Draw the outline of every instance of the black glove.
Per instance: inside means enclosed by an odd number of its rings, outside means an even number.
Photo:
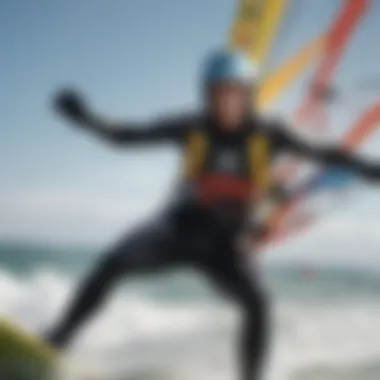
[[[266,224],[260,223],[262,224],[255,222],[257,223],[252,223],[249,227],[249,234],[255,243],[259,241],[264,241],[270,236],[271,228]]]
[[[54,108],[64,116],[80,124],[86,124],[89,119],[89,112],[86,104],[82,96],[74,90],[66,89],[58,92],[54,99]]]

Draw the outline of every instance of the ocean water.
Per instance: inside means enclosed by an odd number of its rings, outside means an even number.
[[[239,316],[234,307],[216,294],[203,277],[191,271],[182,271],[162,274],[141,279],[132,279],[120,285],[107,304],[82,331],[69,353],[71,360],[89,365],[98,374],[112,380],[227,379],[236,379],[234,355],[235,339]],[[331,268],[303,268],[295,264],[272,264],[264,266],[262,273],[272,298],[273,305],[272,326],[272,352],[268,362],[266,380],[378,380],[380,376],[380,271]],[[96,256],[96,250],[20,244],[2,244],[0,248],[0,314],[12,318],[36,334],[40,334],[56,320],[85,272],[90,268]]]

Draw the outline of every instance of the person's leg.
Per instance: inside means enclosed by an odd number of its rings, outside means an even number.
[[[268,332],[269,318],[267,298],[261,288],[256,281],[253,274],[249,272],[248,268],[243,266],[238,257],[238,253],[234,256],[230,253],[225,255],[221,255],[210,264],[209,262],[205,267],[206,272],[221,290],[227,293],[233,298],[242,309],[243,314],[242,327],[239,352],[240,380],[258,380],[262,378],[262,374],[268,343]]]
[[[262,293],[259,292],[255,294],[253,292],[250,296],[250,300],[243,307],[243,324],[241,334],[241,348],[240,357],[241,363],[242,379],[247,380],[256,380],[261,379],[262,375],[265,357],[267,351],[268,339],[268,327],[269,323],[268,308],[266,296]]]
[[[60,322],[47,336],[47,341],[55,347],[63,347],[68,344],[76,331],[103,302],[117,281],[122,276],[134,273],[139,273],[167,266],[176,261],[173,244],[174,237],[170,228],[166,223],[154,223],[136,231],[129,236],[123,239],[110,251],[105,254],[90,275],[84,282],[77,292]]]

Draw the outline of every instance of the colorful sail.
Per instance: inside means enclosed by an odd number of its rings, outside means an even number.
[[[292,199],[275,211],[271,216],[270,222],[273,227],[273,231],[266,243],[275,240],[282,239],[288,235],[287,231],[292,235],[294,232],[293,225],[288,231],[288,227],[284,225],[286,220],[297,208],[301,202],[311,194],[324,188],[339,189],[349,186],[357,176],[348,170],[335,169],[325,169],[315,175],[303,184],[297,188]],[[380,128],[380,102],[377,102],[364,112],[346,133],[341,141],[342,148],[348,151],[354,151],[378,128]],[[307,224],[309,225],[313,219],[310,215],[310,219]]]
[[[260,67],[264,66],[278,27],[286,12],[289,0],[240,0],[238,5],[235,19],[230,34],[230,45],[244,50]],[[292,84],[304,71],[307,68],[321,55],[324,44],[324,35],[322,35],[304,45],[300,50],[280,64],[262,80],[257,100],[260,108],[265,109],[269,108],[282,92]]]
[[[323,43],[323,51],[321,59],[309,86],[309,89],[304,100],[295,112],[294,121],[292,127],[305,129],[310,127],[326,125],[327,119],[324,113],[326,106],[325,95],[329,90],[331,86],[331,82],[345,50],[351,38],[364,14],[368,10],[369,0],[345,0],[327,31]],[[299,165],[299,160],[285,160],[276,171],[277,178],[290,178],[295,176]]]
[[[259,91],[257,100],[260,108],[264,110],[270,107],[280,94],[297,79],[304,70],[319,57],[323,49],[324,43],[324,36],[322,35],[307,44],[295,54],[288,59],[262,80]]]
[[[290,8],[291,0],[284,1],[268,0],[240,0],[236,18],[230,36],[230,44],[245,50],[259,65],[265,75],[261,80],[259,90],[255,100],[262,110],[267,110],[278,98],[287,89],[317,60],[319,60],[317,67],[313,75],[306,95],[297,109],[294,116],[298,123],[294,127],[306,129],[324,123],[324,113],[326,105],[329,101],[326,96],[331,89],[331,84],[340,62],[352,36],[368,8],[370,0],[343,0],[338,12],[329,27],[303,46],[302,48],[279,64],[270,73],[266,67],[267,58],[273,43],[278,25],[285,17],[285,10]],[[348,187],[354,178],[353,174],[343,170],[327,170],[317,172],[296,189],[292,200],[273,212],[270,223],[273,227],[270,239],[264,243],[280,238],[284,238],[307,227],[315,221],[316,213],[308,214],[307,210],[299,206],[312,195],[324,189],[335,189]],[[380,104],[370,108],[345,136],[342,140],[342,146],[350,150],[354,150],[360,142],[374,130],[374,123],[379,121]],[[287,167],[287,178],[292,178],[300,164],[298,160],[282,161]],[[309,119],[314,123],[306,123]]]
[[[304,101],[296,112],[296,124],[312,123],[319,126],[323,125],[326,120],[324,113],[324,94],[329,88],[334,74],[340,62],[342,55],[359,23],[369,6],[369,0],[345,0],[327,34],[325,41],[324,53],[315,73]]]

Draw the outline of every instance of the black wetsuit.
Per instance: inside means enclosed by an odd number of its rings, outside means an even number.
[[[167,210],[150,223],[142,225],[122,238],[113,248],[105,253],[94,270],[77,293],[73,302],[60,324],[55,328],[50,337],[50,341],[57,346],[65,345],[77,329],[98,306],[119,279],[130,274],[142,273],[183,264],[193,266],[201,270],[220,288],[232,297],[242,309],[244,319],[242,332],[241,359],[241,380],[259,379],[267,340],[268,307],[266,298],[257,281],[242,258],[242,253],[237,250],[236,239],[246,220],[248,205],[231,202],[228,218],[221,217],[217,209],[205,207],[197,202],[198,184],[184,179],[179,185],[177,193]],[[203,173],[207,174],[223,173],[240,178],[247,178],[247,162],[244,150],[247,137],[265,127],[265,133],[270,142],[270,151],[273,158],[282,151],[291,151],[326,163],[348,166],[371,175],[373,171],[371,165],[366,165],[335,149],[317,149],[302,143],[282,129],[250,116],[238,131],[224,132],[209,118],[201,116],[187,116],[168,120],[156,121],[146,125],[126,125],[111,130],[100,128],[96,130],[101,136],[119,144],[132,145],[154,143],[175,143],[184,148],[189,133],[195,129],[201,129],[209,138],[211,144],[207,152]]]

